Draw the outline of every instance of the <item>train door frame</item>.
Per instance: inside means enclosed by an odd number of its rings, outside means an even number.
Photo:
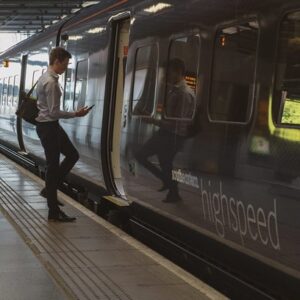
[[[25,84],[26,72],[27,66],[28,54],[24,54],[23,56],[22,54],[21,65],[21,71],[20,82],[18,106],[19,107],[21,103],[21,96],[22,90],[23,92],[25,88]],[[24,142],[23,138],[22,125],[22,119],[19,117],[17,117],[16,128],[17,132],[17,136],[20,149],[22,152],[27,153]]]
[[[130,12],[125,12],[110,18],[108,25],[111,31],[109,46],[109,51],[108,60],[105,99],[103,118],[102,137],[101,143],[102,145],[101,150],[103,169],[106,187],[110,193],[118,196],[125,197],[121,174],[120,150],[121,126],[124,92],[125,65],[124,60],[127,56],[127,52],[129,44],[130,20]]]

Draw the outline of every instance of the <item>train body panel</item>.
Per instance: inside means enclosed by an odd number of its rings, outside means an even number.
[[[210,280],[219,268],[256,289],[282,299],[297,299],[300,274],[299,211],[300,165],[299,146],[300,134],[298,113],[300,100],[299,80],[300,22],[300,5],[298,0],[248,1],[209,1],[203,0],[162,2],[156,1],[111,1],[88,8],[64,23],[16,46],[0,56],[1,61],[9,61],[10,67],[0,67],[1,99],[1,139],[15,147],[22,146],[37,159],[43,159],[43,152],[33,126],[22,122],[21,131],[14,119],[15,93],[21,89],[29,90],[38,76],[46,67],[49,50],[58,44],[72,53],[72,61],[66,73],[61,79],[64,90],[63,109],[71,110],[87,105],[96,105],[86,118],[61,120],[62,125],[79,151],[81,159],[72,172],[84,188],[89,183],[130,202],[132,220],[182,248],[185,252],[206,260],[217,267],[197,272]],[[174,84],[174,70],[182,72],[182,79]],[[20,82],[8,88],[10,78],[16,81],[14,76],[19,76]],[[218,287],[228,292],[228,285],[219,283]],[[269,273],[258,277],[256,269]],[[11,72],[13,63],[18,67]]]
[[[164,221],[153,222],[137,209],[137,219],[170,236],[179,243],[184,242],[187,248],[192,247],[195,252],[200,248],[206,257],[211,249],[197,243],[197,232],[204,233],[234,249],[250,256],[277,270],[287,272],[291,277],[299,278],[299,262],[297,258],[300,249],[294,243],[299,232],[299,223],[297,216],[299,209],[297,198],[299,187],[296,149],[299,141],[288,142],[271,135],[283,129],[270,128],[273,95],[274,65],[277,58],[278,29],[286,13],[292,14],[297,4],[277,2],[278,8],[267,13],[267,8],[271,3],[257,4],[254,0],[246,3],[232,15],[235,5],[222,7],[219,14],[205,10],[206,16],[201,16],[201,1],[194,5],[176,10],[142,18],[137,17],[131,29],[131,38],[137,46],[130,48],[127,67],[132,87],[127,96],[126,109],[130,112],[122,138],[124,150],[123,173],[127,195],[133,199],[141,199],[164,217],[174,219],[183,226],[189,226],[195,233],[193,242],[176,232],[172,227],[162,228]],[[199,117],[195,118],[199,130],[184,138],[164,132],[152,120],[167,119],[166,96],[168,65],[173,56],[181,58],[186,64],[186,81],[190,80],[190,86],[196,85],[195,90]],[[162,192],[164,185],[164,168],[171,172],[173,180],[177,182],[181,200],[177,202],[168,201],[167,191]],[[146,62],[138,62],[143,59],[148,59],[143,91],[139,91],[140,99],[136,99],[135,77]],[[245,36],[241,38],[239,48],[226,48],[228,36],[232,37],[242,28],[247,28]],[[232,265],[248,274],[252,273],[253,267],[248,261],[228,262],[224,265]],[[138,102],[145,102],[150,98],[154,103],[143,103],[145,109],[151,107],[151,111],[137,111]],[[152,47],[148,58],[140,58],[143,47]],[[152,67],[155,73],[161,85],[154,81],[150,73]],[[173,156],[167,167],[160,160],[168,160],[168,156]],[[186,126],[179,120],[174,126]],[[299,130],[286,128],[287,135],[289,130],[295,133]],[[277,288],[284,294],[285,286]],[[297,295],[295,285],[291,295]],[[276,281],[280,284],[280,274]],[[221,253],[219,259],[225,260]],[[157,21],[159,30],[154,26]],[[274,162],[280,166],[274,168]],[[143,37],[143,27],[146,32]],[[288,167],[284,165],[289,161]]]

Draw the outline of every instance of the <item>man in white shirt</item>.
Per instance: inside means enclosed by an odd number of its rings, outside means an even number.
[[[47,166],[45,182],[46,186],[44,190],[40,194],[46,197],[49,210],[48,217],[48,221],[71,222],[77,218],[67,216],[57,205],[62,205],[57,198],[57,190],[59,185],[65,176],[72,168],[79,158],[78,152],[59,123],[59,119],[64,119],[84,116],[89,112],[88,108],[84,107],[74,112],[60,111],[60,99],[62,94],[62,90],[58,80],[60,75],[66,71],[71,54],[63,48],[58,47],[51,50],[49,61],[49,66],[46,72],[39,78],[37,86],[38,105],[39,113],[36,119],[37,123],[36,131],[41,141],[45,153]],[[60,165],[60,156],[61,152],[65,157]]]

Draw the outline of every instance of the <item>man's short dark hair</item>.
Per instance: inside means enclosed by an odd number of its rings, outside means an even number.
[[[180,74],[183,75],[185,74],[185,64],[182,59],[176,58],[174,58],[169,61],[169,71],[170,69],[175,71],[175,72]]]
[[[70,58],[72,57],[70,53],[68,51],[61,47],[56,47],[51,50],[49,58],[49,64],[52,65],[53,65],[56,59],[60,62],[62,62],[67,58],[71,59]]]

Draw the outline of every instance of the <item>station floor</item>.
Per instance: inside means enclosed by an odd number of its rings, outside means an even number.
[[[0,300],[54,300],[68,299],[91,300],[95,299],[112,300],[187,300],[228,299],[218,292],[115,227],[64,194],[59,193],[59,199],[66,205],[63,209],[66,213],[78,217],[75,223],[60,223],[47,221],[47,201],[38,194],[43,186],[43,181],[6,158],[0,154]]]

